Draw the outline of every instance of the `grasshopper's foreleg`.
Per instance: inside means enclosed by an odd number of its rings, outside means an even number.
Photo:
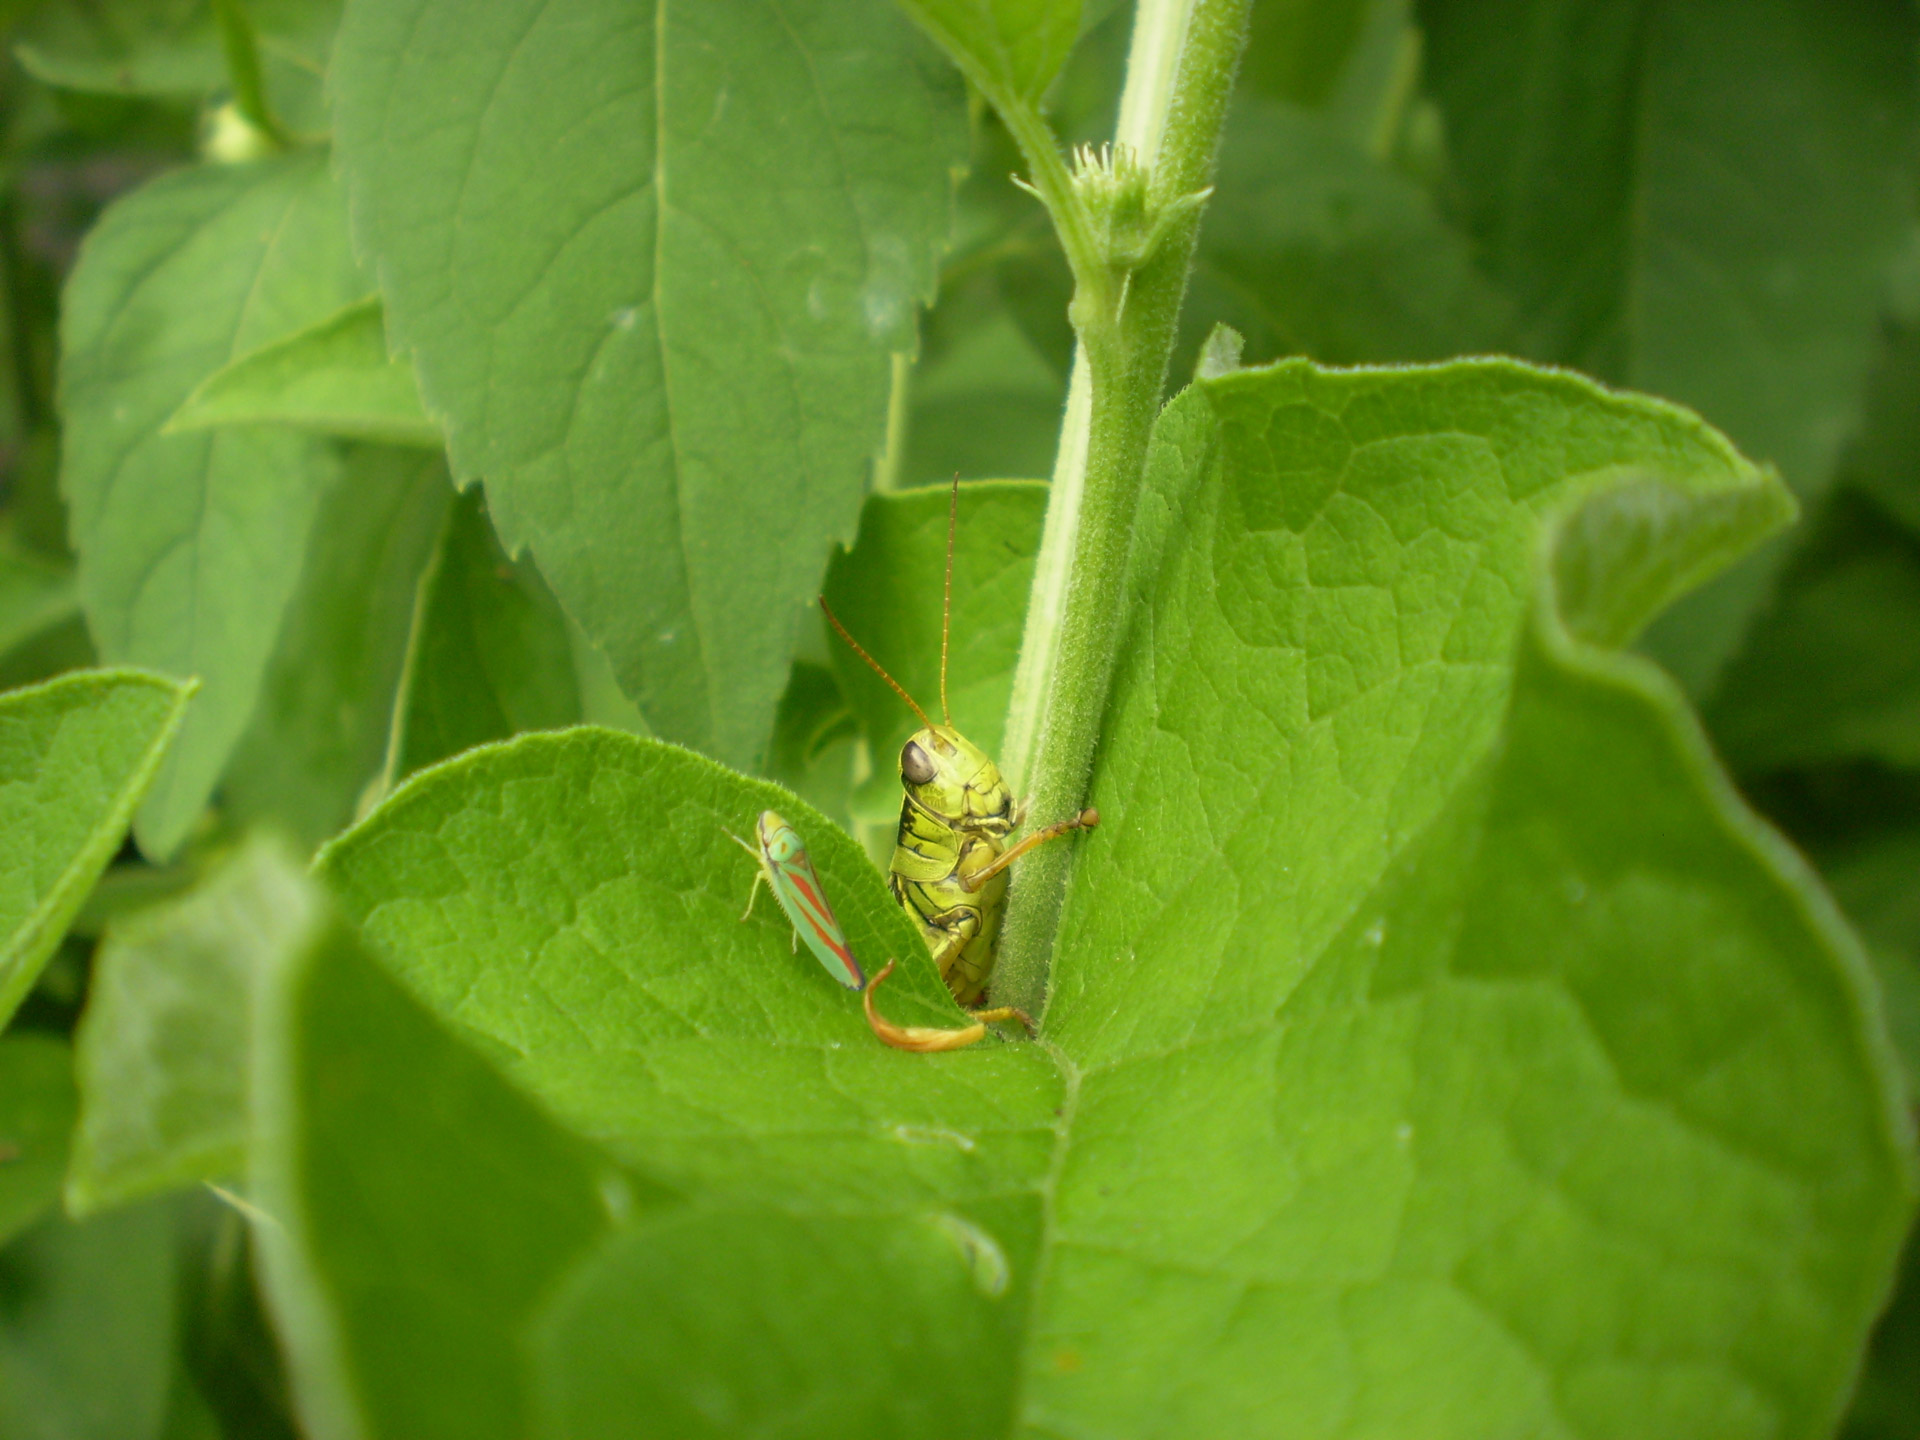
[[[1044,827],[1027,836],[997,857],[992,863],[960,879],[960,884],[970,892],[977,892],[992,877],[1007,869],[1013,862],[1040,845],[1079,829],[1091,829],[1099,824],[1099,815],[1096,809],[1088,807],[1071,819]]]

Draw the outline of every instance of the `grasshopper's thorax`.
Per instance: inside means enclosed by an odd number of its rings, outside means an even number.
[[[961,830],[1003,837],[1013,829],[1013,804],[1011,794],[995,763],[978,747],[949,726],[926,727],[916,731],[903,748],[900,757],[901,781],[910,805],[934,819]]]

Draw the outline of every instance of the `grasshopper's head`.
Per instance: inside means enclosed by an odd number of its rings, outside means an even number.
[[[948,725],[928,725],[914,733],[900,752],[900,772],[904,790],[921,808],[940,818],[962,825],[982,822],[1011,824],[1012,794],[994,762],[979,748]]]

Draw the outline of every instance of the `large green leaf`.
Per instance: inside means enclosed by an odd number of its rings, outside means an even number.
[[[282,950],[303,938],[311,906],[297,872],[276,845],[256,843],[179,900],[144,910],[111,926],[97,954],[88,1005],[76,1038],[81,1110],[66,1187],[69,1210],[78,1215],[200,1180],[230,1180],[246,1171],[249,1124],[247,1085],[251,996],[257,977],[269,970]]]
[[[358,447],[348,452],[340,477],[321,500],[303,573],[250,726],[237,745],[222,787],[222,804],[237,820],[269,822],[304,844],[316,846],[352,821],[362,796],[380,774],[391,737],[418,590],[438,542],[454,495],[441,456],[383,447]]]
[[[477,8],[460,0],[392,0],[353,6],[343,28],[334,77],[338,143],[361,241],[378,264],[391,338],[413,360],[428,411],[444,426],[457,479],[485,478],[492,514],[510,551],[530,546],[540,570],[659,732],[748,766],[764,753],[802,606],[818,586],[830,542],[850,539],[865,471],[883,439],[892,354],[912,348],[915,305],[929,295],[948,224],[949,167],[965,153],[960,87],[884,0],[730,0],[687,6],[599,0],[513,0]]]
[[[1448,147],[1465,212],[1486,266],[1519,300],[1521,353],[1574,366],[1693,405],[1759,460],[1776,464],[1801,496],[1816,496],[1829,482],[1840,445],[1856,419],[1888,263],[1913,224],[1910,144],[1920,77],[1909,60],[1920,41],[1920,19],[1910,7],[1865,0],[1421,0],[1430,82],[1446,114]],[[1695,689],[1708,687],[1769,580],[1778,550],[1745,565],[1667,619],[1651,638],[1656,652]]]
[[[162,428],[199,381],[234,358],[334,311],[368,290],[350,255],[342,203],[323,154],[308,153],[242,166],[206,167],[164,177],[115,203],[90,234],[66,291],[62,330],[63,488],[70,504],[83,607],[102,657],[202,679],[202,694],[136,826],[143,849],[162,857],[178,845],[201,810],[249,718],[301,570],[313,517],[338,461],[324,442],[270,428],[173,435]]]
[[[671,748],[588,730],[479,751],[410,783],[321,859],[373,951],[410,992],[566,1121],[678,1192],[728,1206],[778,1205],[792,1216],[951,1215],[1006,1274],[1015,1417],[964,1434],[1826,1434],[1889,1276],[1914,1185],[1893,1064],[1859,951],[1797,862],[1732,797],[1676,692],[1649,664],[1614,653],[1660,605],[1790,514],[1786,493],[1683,411],[1505,362],[1338,374],[1298,363],[1204,382],[1162,417],[1136,542],[1128,640],[1094,792],[1105,821],[1081,841],[1042,1045],[996,1044],[936,1058],[885,1052],[769,915],[737,923],[752,864],[725,836],[774,803],[801,827],[857,955],[910,958],[891,1008],[950,1016],[926,957],[847,837],[791,798]],[[842,1312],[830,1284],[772,1273],[728,1281],[734,1324],[683,1298],[669,1324],[620,1292],[623,1277],[656,1293],[710,1273],[632,1237],[574,1279],[542,1334],[543,1383],[561,1408],[620,1388],[718,1425],[815,1392],[765,1383],[755,1340]],[[897,1280],[957,1326],[973,1323],[921,1258]],[[902,1396],[937,1393],[902,1370]]]
[[[179,432],[245,424],[282,424],[304,431],[440,451],[443,443],[440,431],[423,409],[411,364],[386,353],[382,303],[374,296],[237,359],[202,382],[168,423],[168,431]]]
[[[577,1418],[609,1393],[625,1397],[596,1423],[647,1430],[692,1404],[708,1416],[792,1415],[795,1435],[980,1435],[979,1415],[1008,1412],[1013,1348],[1031,1284],[1040,1210],[1031,1188],[1046,1166],[1060,1083],[1038,1049],[991,1044],[961,1056],[911,1057],[873,1041],[855,999],[825,979],[765,898],[750,924],[739,921],[754,865],[729,839],[774,805],[800,827],[857,955],[905,961],[884,1002],[902,1022],[958,1021],[924,947],[851,839],[789,794],[674,747],[604,731],[580,730],[479,750],[417,778],[323,856],[322,865],[378,954],[426,1004],[562,1116],[669,1189],[720,1197],[719,1210],[647,1223],[590,1262],[565,1289],[541,1346],[550,1414]],[[430,1146],[415,1138],[394,1146],[413,1166],[390,1182],[424,1208],[479,1207],[458,1175],[430,1181],[419,1167]],[[368,1124],[385,1125],[395,1085],[370,1081],[355,1126],[333,1159],[341,1191],[367,1189],[359,1143]],[[346,1006],[327,1054],[375,1073],[361,1012]],[[799,1339],[830,1315],[847,1322],[838,1350],[858,1375],[820,1374],[821,1338]],[[350,1215],[334,1222],[368,1268],[406,1251],[360,1241]],[[791,1265],[741,1264],[786,1237],[811,1244]],[[376,1321],[360,1316],[349,1327],[364,1349],[382,1343]],[[769,1317],[744,1346],[727,1338],[755,1312]],[[761,1339],[786,1345],[787,1362],[756,1348]],[[513,1223],[549,1234],[552,1222],[536,1215]],[[706,1262],[680,1248],[692,1242],[716,1247]],[[519,1244],[500,1218],[491,1244]],[[458,1434],[392,1425],[375,1433]],[[820,1307],[795,1306],[795,1281]],[[869,1428],[886,1414],[906,1429]]]
[[[58,1200],[76,1108],[72,1052],[63,1039],[42,1033],[22,1032],[0,1037],[0,1157],[0,1246],[11,1240],[15,1234]]]
[[[132,672],[85,672],[0,697],[0,836],[0,1025],[17,1009],[93,884],[121,844],[136,807],[153,779],[186,709],[189,690],[159,677]]]
[[[886,996],[906,1024],[959,1019],[919,938],[851,838],[779,787],[740,776],[679,748],[587,727],[481,749],[412,780],[360,825],[322,852],[320,866],[375,950],[419,996],[581,1128],[675,1185],[753,1175],[765,1155],[815,1156],[799,1185],[816,1198],[861,1196],[900,1165],[943,1173],[952,1160],[899,1139],[871,1154],[866,1137],[929,1122],[923,1103],[899,1088],[901,1076],[945,1074],[952,1060],[904,1068],[872,1041],[856,1001],[824,980],[808,955],[793,953],[790,927],[763,898],[755,920],[739,923],[755,866],[729,836],[748,834],[761,809],[778,808],[801,829],[855,954],[875,968],[890,955],[903,962]],[[1002,1123],[1020,1133],[1044,1126],[1049,1065],[1035,1050],[1004,1048],[984,1060],[1024,1077],[1033,1099],[1001,1102]],[[987,1176],[1007,1162],[984,1145],[965,1167]],[[832,1095],[799,1100],[822,1071],[835,1075]],[[558,928],[546,905],[561,904],[573,918]]]

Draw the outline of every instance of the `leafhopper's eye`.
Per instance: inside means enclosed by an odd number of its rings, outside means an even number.
[[[916,742],[910,740],[903,748],[900,758],[900,768],[903,778],[910,784],[918,786],[930,783],[935,779],[937,772],[934,763]]]

